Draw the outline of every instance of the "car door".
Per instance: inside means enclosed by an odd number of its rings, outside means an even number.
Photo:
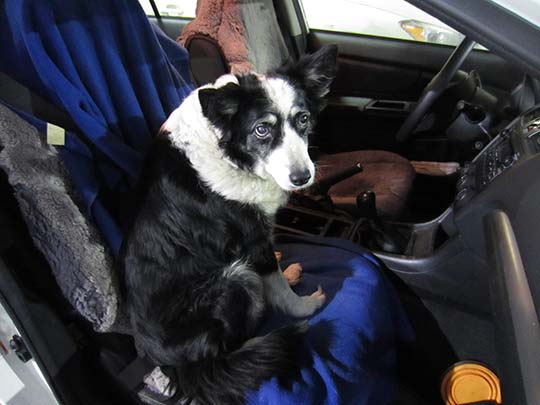
[[[403,0],[336,0],[330,3],[316,0],[300,0],[305,22],[309,28],[307,35],[307,51],[313,51],[332,42],[339,46],[339,70],[333,86],[329,105],[321,118],[318,141],[322,148],[329,152],[365,149],[383,149],[397,151],[417,159],[428,160],[445,160],[445,133],[433,133],[409,143],[406,148],[395,141],[395,134],[426,85],[441,68],[463,36],[451,28]],[[474,69],[480,74],[483,87],[496,96],[504,96],[523,78],[518,70],[484,48],[477,47],[467,59],[461,70],[468,72]]]

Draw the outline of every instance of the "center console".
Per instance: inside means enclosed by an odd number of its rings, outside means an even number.
[[[440,246],[457,233],[455,218],[465,211],[465,207],[472,204],[472,200],[485,200],[493,190],[490,186],[495,180],[521,162],[540,152],[540,105],[519,116],[503,130],[470,162],[464,164],[458,174],[456,196],[453,204],[437,218],[425,223],[401,223],[380,221],[377,229],[366,227],[366,218],[353,219],[350,215],[329,209],[311,209],[302,204],[294,204],[279,212],[276,219],[276,231],[300,235],[311,235],[347,238],[366,247],[385,258],[385,253],[389,253],[388,259],[394,254],[402,258],[424,258],[435,254]],[[399,251],[380,248],[366,240],[388,230],[389,235],[402,241]]]
[[[283,209],[279,210],[276,216],[276,223],[274,227],[277,233],[283,233],[306,236],[340,237],[341,238],[352,239],[358,226],[357,221],[345,215],[332,214],[322,211],[291,205]]]

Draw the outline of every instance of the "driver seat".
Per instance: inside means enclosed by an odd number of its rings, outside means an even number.
[[[293,44],[283,32],[287,32],[286,26],[281,27],[277,20],[276,13],[272,0],[260,0],[257,7],[252,7],[233,0],[198,0],[196,18],[186,26],[178,40],[189,52],[192,77],[197,86],[213,82],[220,76],[227,73],[240,73],[252,70],[263,72],[277,68],[294,57]],[[329,189],[328,193],[335,207],[346,211],[354,216],[360,215],[355,200],[363,191],[371,190],[376,194],[378,215],[383,218],[398,219],[404,212],[416,172],[409,161],[397,154],[385,151],[362,150],[350,152],[319,155],[316,161],[319,179],[332,175],[361,162],[363,171],[336,184]]]

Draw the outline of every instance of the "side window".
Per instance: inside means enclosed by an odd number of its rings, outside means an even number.
[[[318,0],[302,0],[303,9],[310,29],[316,29],[375,36],[456,46],[461,42],[464,36],[440,21],[403,0],[334,0],[330,2]]]
[[[171,17],[194,18],[197,0],[154,0],[159,13],[163,17]],[[154,12],[149,0],[139,0],[139,2],[143,8],[146,14],[150,16],[154,16]]]

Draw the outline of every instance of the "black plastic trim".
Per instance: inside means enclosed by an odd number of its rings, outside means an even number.
[[[373,254],[383,261],[388,268],[397,273],[406,273],[414,275],[428,274],[434,272],[438,269],[446,266],[446,264],[458,256],[464,254],[466,250],[463,240],[459,237],[449,239],[442,247],[434,251],[432,255],[425,257],[414,257],[389,253],[374,251]]]
[[[149,0],[151,6],[154,13],[155,18],[159,20],[161,17],[159,10],[155,2],[155,0]]]

